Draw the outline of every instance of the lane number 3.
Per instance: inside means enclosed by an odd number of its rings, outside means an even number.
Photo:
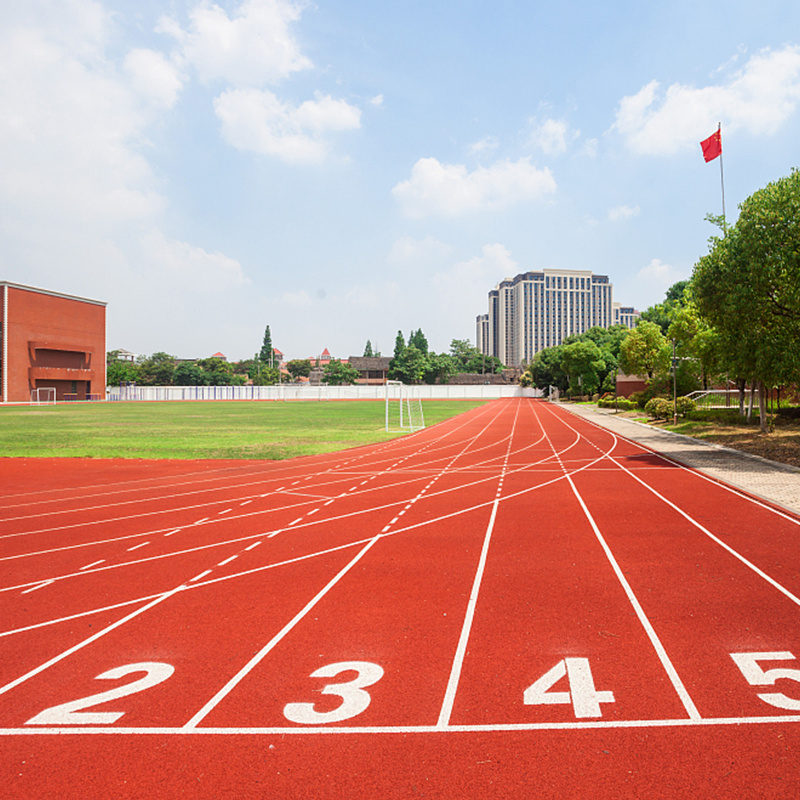
[[[317,711],[311,702],[295,702],[287,704],[283,711],[285,717],[291,722],[310,725],[340,722],[356,716],[366,710],[371,701],[371,696],[363,689],[378,682],[384,675],[383,667],[370,662],[350,661],[331,664],[320,668],[311,673],[311,678],[334,678],[343,672],[356,671],[356,677],[348,681],[337,683],[328,683],[321,690],[322,694],[338,696],[343,700],[335,710],[324,712]]]
[[[170,677],[175,670],[171,664],[156,662],[142,662],[117,667],[102,673],[95,678],[101,680],[115,680],[126,676],[131,673],[144,672],[144,676],[119,687],[45,709],[27,721],[25,725],[105,725],[114,723],[126,712],[92,712],[83,710],[99,704],[122,698],[145,690],[162,682]]]
[[[786,651],[779,652],[758,652],[730,653],[731,657],[751,686],[774,686],[777,680],[783,678],[800,682],[800,669],[774,668],[765,670],[759,665],[758,661],[784,661],[795,660],[793,653]],[[756,694],[761,700],[775,707],[787,710],[800,711],[800,700],[790,698],[781,693],[766,692]]]

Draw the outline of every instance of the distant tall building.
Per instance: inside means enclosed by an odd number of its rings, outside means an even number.
[[[596,275],[587,270],[567,270],[545,269],[539,272],[527,272],[501,282],[488,294],[489,312],[476,318],[476,346],[483,353],[497,357],[508,366],[517,366],[531,361],[540,350],[560,344],[567,336],[584,333],[594,326],[609,327],[616,322],[614,316],[613,287],[607,275]],[[620,306],[620,312],[638,313]]]
[[[621,306],[621,303],[613,302],[613,324],[618,324],[630,328],[634,328],[637,324],[641,314],[632,307]]]

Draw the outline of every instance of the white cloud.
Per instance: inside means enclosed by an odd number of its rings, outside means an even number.
[[[183,79],[178,69],[163,54],[147,49],[134,49],[125,57],[124,68],[128,74],[131,87],[137,93],[146,101],[161,109],[170,109],[175,103],[183,84]]]
[[[228,143],[239,149],[277,156],[291,162],[306,163],[321,161],[328,153],[328,143],[323,137],[330,132],[360,128],[360,110],[341,100],[335,100],[329,96],[321,96],[312,101],[307,101],[295,108],[282,101],[269,90],[249,89],[229,89],[214,100],[215,113],[222,123],[222,134]]]
[[[487,135],[480,140],[470,145],[468,149],[468,152],[473,155],[496,150],[499,145],[499,141],[496,137]]]
[[[639,206],[631,207],[624,205],[622,205],[608,210],[608,219],[613,222],[629,219],[638,215],[640,212]]]
[[[571,131],[568,124],[565,120],[547,119],[540,124],[535,123],[531,136],[532,143],[539,147],[546,155],[557,155],[565,152],[569,143],[575,140],[580,135],[580,131]]]
[[[375,106],[378,107],[382,106],[384,102],[384,96],[381,94],[379,94],[370,99],[370,103]]]
[[[410,179],[400,182],[392,189],[392,193],[399,202],[407,216],[417,218],[429,216],[455,217],[476,211],[501,209],[517,203],[541,198],[556,191],[556,183],[549,169],[538,169],[530,164],[530,158],[521,158],[515,162],[507,160],[498,162],[490,167],[479,167],[470,173],[464,165],[441,164],[436,158],[421,158],[413,167]]]
[[[235,86],[261,86],[284,79],[292,73],[312,66],[310,60],[302,55],[291,29],[302,13],[302,4],[288,0],[245,0],[231,17],[222,7],[204,0],[189,11],[190,23],[185,31],[174,18],[162,17],[157,30],[175,37],[180,46],[182,58],[196,69],[201,79],[206,82],[221,79]]]
[[[686,273],[670,265],[663,262],[655,257],[648,265],[640,269],[637,273],[637,279],[647,284],[648,292],[650,296],[657,296],[661,295],[671,286],[675,283],[688,277]]]
[[[142,238],[142,246],[144,258],[149,270],[170,282],[176,281],[182,292],[191,291],[202,294],[217,294],[222,290],[249,283],[238,261],[218,252],[210,253],[202,248],[183,242],[168,238],[159,229],[154,229]]]
[[[624,97],[620,102],[613,128],[620,132],[631,149],[638,153],[667,155],[698,146],[700,140],[712,134],[720,120],[723,124],[723,134],[741,129],[755,135],[772,135],[795,110],[800,97],[800,46],[787,46],[780,50],[765,50],[754,56],[724,84],[697,88],[675,83],[662,92],[658,81],[652,81],[633,95]]]
[[[387,260],[391,265],[403,267],[420,267],[426,270],[435,269],[439,267],[448,259],[452,252],[452,247],[430,236],[420,240],[409,237],[402,237],[394,242]]]

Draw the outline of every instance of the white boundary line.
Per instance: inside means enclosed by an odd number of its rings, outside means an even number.
[[[205,728],[187,727],[68,727],[0,728],[0,736],[33,735],[259,735],[303,735],[404,734],[483,733],[526,731],[548,731],[610,729],[695,728],[768,724],[800,724],[800,715],[775,716],[690,719],[610,720],[563,722],[480,724],[476,725],[450,725],[446,727],[435,725],[324,727],[317,726],[299,727],[209,727]]]

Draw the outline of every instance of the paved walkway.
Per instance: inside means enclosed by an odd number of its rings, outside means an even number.
[[[615,433],[640,443],[645,446],[687,466],[696,469],[796,514],[800,514],[800,469],[728,448],[659,429],[616,415],[610,410],[564,403],[561,407],[577,415],[585,418]]]

